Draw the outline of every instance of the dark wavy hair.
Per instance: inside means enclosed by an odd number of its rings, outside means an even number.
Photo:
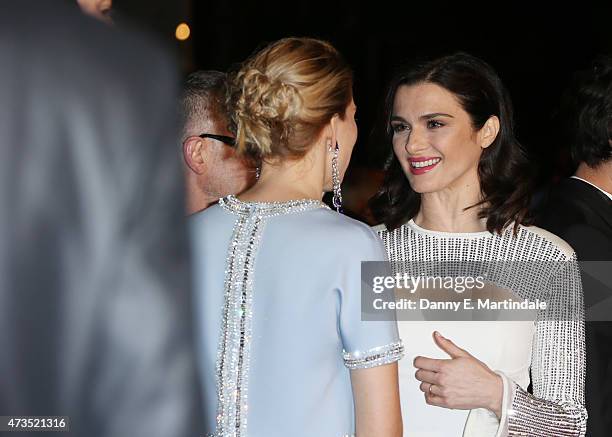
[[[573,161],[577,164],[584,162],[592,168],[612,158],[612,147],[610,143],[612,139],[612,56],[600,55],[588,69],[576,73],[572,85],[564,95],[561,110],[567,137]]]
[[[528,214],[531,190],[532,173],[526,154],[514,134],[512,104],[508,93],[496,72],[485,62],[469,54],[460,52],[417,65],[400,69],[389,85],[385,101],[384,117],[386,141],[391,152],[385,167],[386,175],[382,188],[370,201],[370,206],[376,219],[384,223],[389,231],[399,227],[417,214],[420,207],[420,194],[413,191],[391,145],[392,131],[390,123],[396,92],[400,86],[427,83],[439,85],[453,94],[470,117],[474,130],[479,130],[492,115],[498,116],[500,123],[500,130],[494,142],[482,152],[478,168],[482,200],[469,208],[479,207],[479,218],[485,218],[488,231],[500,233],[513,222],[515,232],[520,224],[529,224],[531,220]]]

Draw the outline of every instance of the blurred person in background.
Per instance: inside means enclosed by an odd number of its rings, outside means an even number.
[[[69,415],[72,436],[184,437],[200,435],[202,410],[192,342],[190,276],[180,164],[175,149],[168,147],[179,136],[176,109],[178,78],[170,58],[141,35],[113,29],[86,18],[70,3],[25,0],[3,4],[0,16],[0,55],[5,63],[0,73],[0,305],[0,415]]]
[[[246,160],[238,155],[234,147],[234,137],[231,131],[230,120],[225,101],[227,74],[216,71],[196,71],[188,76],[184,84],[181,102],[182,134],[181,134],[187,197],[187,214],[192,214],[205,209],[222,197],[232,194],[238,194],[250,186],[255,182],[255,168]]]
[[[384,171],[361,166],[349,167],[343,182],[342,192],[343,196],[343,211],[345,215],[368,224],[373,225],[377,223],[376,219],[373,215],[369,205],[369,201],[378,191],[382,185],[384,178]]]
[[[77,0],[79,7],[87,14],[108,24],[112,23],[111,15],[112,9],[112,0]]]
[[[586,70],[579,72],[563,100],[561,117],[570,146],[571,155],[577,167],[573,176],[562,181],[552,189],[538,219],[540,225],[564,238],[575,249],[579,261],[612,261],[612,56],[601,56]],[[585,395],[589,414],[587,430],[589,436],[600,437],[609,435],[612,428],[612,322],[608,321],[610,316],[609,304],[606,311],[601,306],[610,302],[609,281],[607,290],[601,286],[607,281],[594,280],[588,275],[583,275],[585,303],[587,310],[586,337],[587,362]],[[595,311],[600,313],[603,309],[607,318],[597,317]]]

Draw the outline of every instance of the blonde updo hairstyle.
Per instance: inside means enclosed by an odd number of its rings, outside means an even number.
[[[260,164],[262,160],[299,158],[305,155],[324,127],[337,113],[342,119],[352,98],[352,71],[337,50],[327,42],[310,38],[285,38],[271,44],[248,59],[230,81],[228,98],[236,133],[236,145],[239,152]]]

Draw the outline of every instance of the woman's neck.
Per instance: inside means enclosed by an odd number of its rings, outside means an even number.
[[[255,185],[238,196],[241,200],[248,201],[268,202],[307,199],[321,200],[323,196],[324,173],[321,165],[317,165],[317,161],[310,153],[298,160],[288,160],[277,163],[263,163],[259,179]]]
[[[421,205],[418,213],[414,218],[414,222],[419,226],[425,229],[436,231],[457,233],[486,231],[486,219],[479,219],[478,214],[480,207],[473,207],[466,210],[465,208],[472,206],[480,201],[480,196],[479,189],[467,189],[457,190],[449,189],[433,193],[425,193],[421,195]]]

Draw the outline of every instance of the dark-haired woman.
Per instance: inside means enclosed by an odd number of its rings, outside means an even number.
[[[387,127],[393,150],[384,187],[372,201],[374,211],[385,226],[378,228],[390,258],[398,269],[410,270],[415,262],[490,262],[495,285],[514,299],[546,302],[546,309],[539,308],[530,321],[399,321],[399,329],[406,346],[406,356],[400,363],[400,389],[406,436],[581,436],[585,434],[586,412],[584,405],[584,330],[582,293],[579,273],[573,249],[561,239],[537,227],[529,226],[526,217],[528,198],[526,159],[513,134],[512,108],[508,94],[496,73],[488,64],[470,55],[458,53],[400,72],[392,83],[387,96]],[[534,394],[526,391],[531,381]],[[521,268],[511,267],[511,262],[520,263]]]

